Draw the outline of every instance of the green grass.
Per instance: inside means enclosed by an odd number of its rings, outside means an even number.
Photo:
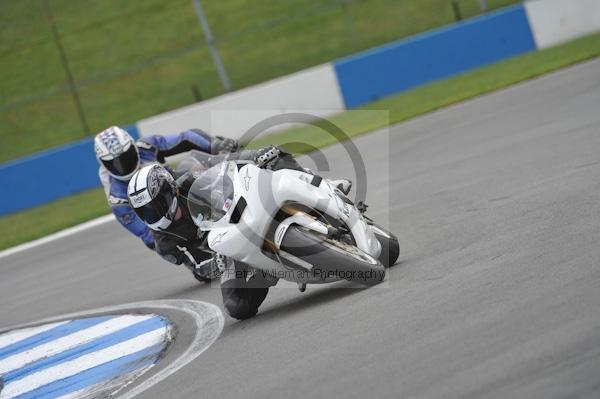
[[[394,96],[379,101],[362,108],[366,110],[382,110],[387,112],[358,113],[350,111],[330,118],[350,136],[356,136],[386,126],[388,122],[396,123],[454,103],[493,91],[593,57],[600,56],[600,34],[595,34],[566,44],[539,52],[531,53],[442,81],[437,82]],[[0,218],[0,249],[28,241],[109,212],[102,189],[97,189],[77,195],[34,209]],[[271,144],[283,144],[293,142],[302,142],[318,148],[332,144],[336,141],[331,136],[324,134],[317,126],[293,129],[255,140],[251,145],[255,147]],[[300,152],[309,147],[296,146],[293,150]]]
[[[194,101],[191,86],[197,84],[205,99],[223,93],[190,0],[48,0],[52,10],[79,92],[85,113],[92,133],[114,124],[126,125],[140,119],[189,104]],[[240,88],[328,61],[370,47],[454,22],[450,0],[201,0],[217,39],[217,45],[235,89]],[[65,76],[49,25],[42,0],[0,1],[0,162],[82,138],[84,133],[66,85]],[[478,0],[460,0],[463,17],[479,14]],[[515,3],[520,0],[486,0],[492,9]]]
[[[103,189],[99,188],[75,195],[35,208],[0,218],[0,230],[2,234],[0,240],[0,249],[11,247],[81,223],[106,214],[110,212]]]

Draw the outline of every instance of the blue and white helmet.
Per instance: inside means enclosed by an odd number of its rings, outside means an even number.
[[[130,204],[140,219],[149,227],[154,230],[163,230],[169,227],[174,219],[178,206],[176,185],[173,177],[163,166],[156,164],[152,164],[144,167],[134,174],[129,182],[127,191]]]
[[[94,147],[97,160],[104,166],[110,175],[117,179],[126,181],[140,168],[140,160],[138,150],[134,140],[126,131],[117,126],[113,126],[97,134],[94,140]]]

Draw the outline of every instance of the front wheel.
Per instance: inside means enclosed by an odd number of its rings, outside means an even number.
[[[380,262],[386,267],[389,267],[395,264],[398,259],[400,251],[399,241],[395,235],[387,230],[375,224],[372,225],[374,234],[381,245],[382,249],[381,253],[379,257]]]
[[[314,276],[325,278],[336,277],[366,285],[372,285],[380,283],[385,279],[386,271],[384,266],[379,261],[352,245],[331,239],[320,233],[298,226],[289,226],[281,243],[281,249],[313,265]]]

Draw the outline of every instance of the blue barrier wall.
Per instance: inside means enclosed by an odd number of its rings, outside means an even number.
[[[535,45],[524,7],[519,5],[494,13],[383,46],[338,61],[334,64],[346,108],[356,107],[428,82],[444,78],[509,57],[535,50]]]
[[[334,62],[334,68],[346,108],[352,108],[425,83],[444,78],[516,55],[535,50],[534,40],[526,13],[522,6],[516,6],[396,42]],[[92,138],[0,165],[0,188],[3,194],[0,203],[0,216],[44,204],[57,199],[99,186],[97,172],[98,166],[94,156]],[[138,137],[136,125],[127,128],[134,136]]]
[[[89,138],[1,165],[0,166],[0,189],[2,194],[0,202],[0,215],[6,214],[38,206],[60,198],[99,186],[100,182],[98,176],[98,163],[95,158],[93,146],[93,138]],[[137,139],[138,134],[135,126],[129,126],[125,128]]]

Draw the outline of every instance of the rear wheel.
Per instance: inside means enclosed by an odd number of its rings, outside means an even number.
[[[316,276],[325,278],[332,277],[338,277],[365,285],[374,285],[383,281],[386,273],[384,266],[379,261],[352,245],[331,239],[320,233],[298,226],[289,226],[281,243],[281,249],[313,265],[313,270]]]

